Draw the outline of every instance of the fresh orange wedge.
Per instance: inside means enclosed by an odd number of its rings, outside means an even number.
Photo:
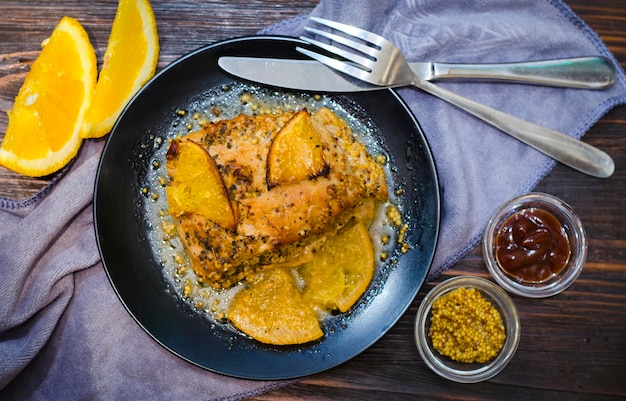
[[[90,105],[97,74],[97,60],[87,33],[76,19],[64,16],[44,44],[40,54],[32,65],[9,113],[9,123],[0,150],[0,164],[14,171],[28,176],[39,177],[51,174],[66,165],[77,153],[81,144],[84,118]]]
[[[84,138],[100,138],[109,132],[126,105],[141,87],[154,75],[157,66],[159,51],[159,41],[155,16],[148,0],[120,0],[105,53],[103,66],[100,72],[96,86],[93,102],[85,121]]]

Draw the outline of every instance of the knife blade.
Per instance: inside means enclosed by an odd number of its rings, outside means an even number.
[[[615,81],[615,68],[609,60],[603,57],[580,57],[576,58],[517,63],[489,64],[457,64],[426,62],[410,62],[411,69],[421,78],[428,81],[451,79],[471,79],[509,81],[541,85],[590,89],[601,89],[611,86]],[[218,65],[227,72],[244,79],[278,87],[308,91],[335,92],[354,92],[388,88],[368,84],[335,71],[314,60],[303,60],[249,57],[221,56],[218,61]]]

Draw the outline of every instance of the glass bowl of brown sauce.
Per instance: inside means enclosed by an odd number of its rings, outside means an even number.
[[[421,303],[415,319],[415,339],[418,351],[426,365],[439,376],[461,383],[473,383],[483,381],[494,377],[506,367],[515,354],[519,344],[521,328],[518,312],[511,298],[500,286],[485,278],[472,276],[457,276],[444,281],[430,290]]]
[[[488,269],[498,284],[511,293],[527,297],[538,298],[553,296],[568,288],[581,273],[587,254],[587,240],[582,223],[571,207],[561,200],[549,194],[534,192],[517,197],[505,203],[493,214],[486,227],[483,238],[483,254]]]

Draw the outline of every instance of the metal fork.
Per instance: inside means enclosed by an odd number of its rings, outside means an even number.
[[[356,27],[321,18],[311,17],[311,21],[336,31],[340,34],[305,26],[305,31],[333,41],[345,47],[327,44],[308,36],[300,38],[340,58],[331,57],[297,46],[298,51],[330,67],[355,78],[379,86],[414,86],[454,105],[477,117],[526,144],[562,163],[584,173],[597,177],[604,178],[611,176],[615,168],[614,162],[610,156],[599,149],[554,130],[521,119],[471,100],[419,78],[411,70],[403,54],[393,43],[378,35]]]

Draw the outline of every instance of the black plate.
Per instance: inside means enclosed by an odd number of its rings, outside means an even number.
[[[108,276],[121,301],[140,326],[159,343],[178,356],[209,370],[232,376],[257,379],[281,379],[299,377],[331,368],[352,358],[370,346],[389,330],[410,305],[422,284],[432,260],[439,230],[440,202],[437,177],[432,157],[426,141],[416,120],[394,91],[390,90],[331,96],[339,101],[357,105],[383,134],[384,145],[395,166],[393,170],[395,184],[404,188],[400,206],[409,224],[408,241],[414,247],[405,254],[398,253],[383,266],[360,307],[347,315],[330,318],[324,325],[325,335],[321,341],[300,346],[281,347],[264,345],[237,333],[224,324],[216,324],[175,295],[170,284],[164,277],[148,233],[152,229],[144,214],[143,202],[150,201],[140,194],[150,163],[154,135],[164,135],[172,125],[175,112],[209,89],[236,82],[236,78],[226,74],[217,65],[218,57],[225,55],[296,58],[303,58],[294,47],[304,43],[294,38],[256,36],[224,41],[200,49],[177,60],[154,77],[135,97],[122,114],[109,137],[101,159],[95,189],[94,217],[100,252]]]

